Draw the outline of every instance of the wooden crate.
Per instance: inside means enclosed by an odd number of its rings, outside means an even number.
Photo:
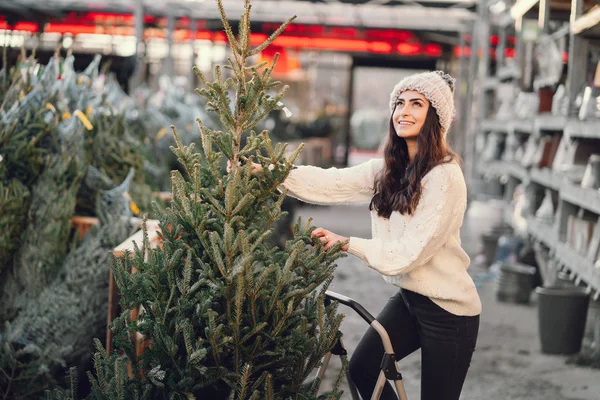
[[[112,332],[108,327],[112,321],[116,318],[118,310],[118,294],[117,287],[111,268],[110,272],[109,283],[108,309],[107,316],[106,344],[107,355],[112,351]],[[113,250],[113,254],[117,257],[124,257],[129,250],[132,256],[135,248],[134,243],[141,247],[143,242],[143,231],[141,228],[133,235],[120,244]],[[159,220],[147,220],[147,231],[150,247],[155,248],[160,246],[159,227]],[[135,339],[136,349],[136,353],[139,357],[143,352],[145,347],[151,344],[147,341],[143,341],[143,335],[136,333]],[[132,310],[130,316],[131,320],[136,321],[141,310]],[[132,373],[131,366],[128,367],[131,376]],[[135,268],[131,273],[136,273]]]
[[[95,217],[75,216],[71,218],[73,228],[75,229],[80,239],[82,239],[89,230],[95,225],[99,224],[99,219]]]

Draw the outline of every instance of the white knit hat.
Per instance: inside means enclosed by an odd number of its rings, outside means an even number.
[[[442,129],[442,135],[445,137],[449,129],[455,113],[453,93],[455,79],[441,71],[433,71],[414,74],[402,79],[394,88],[390,95],[390,111],[393,112],[401,93],[408,90],[413,90],[418,92],[425,96],[435,110],[439,118]]]

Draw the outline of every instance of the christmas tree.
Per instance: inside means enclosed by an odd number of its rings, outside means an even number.
[[[143,161],[139,149],[141,142],[128,133],[122,113],[106,101],[111,89],[97,85],[99,57],[82,73],[75,73],[71,54],[61,61],[57,55],[45,66],[39,65],[33,56],[20,59],[9,75],[10,82],[0,81],[6,89],[0,113],[0,273],[0,399],[34,399],[42,397],[45,390],[64,378],[65,365],[85,365],[92,350],[92,338],[105,335],[110,252],[131,233],[131,214],[135,210],[130,195],[151,193],[144,181]],[[88,215],[98,217],[99,222],[81,241],[72,228],[72,218],[76,211],[89,211]]]
[[[22,230],[18,246],[13,248],[12,268],[5,268],[0,295],[3,306],[0,316],[3,320],[11,319],[22,306],[21,300],[37,296],[45,285],[52,280],[60,267],[68,249],[72,215],[79,183],[85,171],[80,155],[83,145],[82,123],[76,118],[62,121],[56,125],[51,109],[55,99],[54,78],[58,73],[55,62],[50,62],[39,78],[30,72],[28,65],[34,62],[30,59],[25,59],[22,66],[27,78],[19,80],[8,93],[20,93],[15,102],[5,104],[8,108],[2,114],[0,134],[4,139],[1,150],[3,154],[2,173],[3,181],[15,186],[14,194],[19,183],[28,190],[25,212],[14,217],[27,222],[20,226]],[[14,240],[14,236],[3,240]],[[5,101],[11,98],[8,94]]]
[[[88,362],[93,338],[104,335],[106,318],[106,304],[108,296],[108,273],[111,250],[127,237],[132,228],[128,218],[122,218],[129,214],[129,202],[122,196],[129,191],[132,174],[123,183],[112,189],[101,191],[102,195],[96,205],[99,223],[91,229],[80,244],[67,255],[58,277],[45,286],[40,295],[34,298],[23,298],[24,306],[22,311],[0,331],[0,397],[8,399],[41,399],[45,390],[59,385],[65,373],[65,366],[75,364],[81,369],[89,369]]]
[[[112,354],[107,355],[99,341],[94,357],[95,369],[89,376],[93,386],[92,399],[336,399],[340,397],[339,380],[330,392],[318,396],[319,382],[309,378],[334,343],[341,320],[334,304],[324,305],[324,294],[331,280],[341,243],[324,252],[321,242],[310,237],[311,223],[296,222],[293,238],[287,242],[284,249],[269,244],[273,224],[282,216],[281,204],[286,194],[277,190],[288,175],[301,149],[286,159],[286,145],[273,146],[267,131],[256,134],[252,128],[271,111],[283,108],[282,98],[285,87],[275,94],[270,92],[281,84],[270,80],[274,65],[249,65],[249,61],[273,41],[293,19],[288,20],[266,42],[255,48],[250,48],[250,2],[246,1],[236,38],[226,17],[221,1],[217,1],[232,53],[227,68],[231,75],[225,78],[223,69],[216,66],[212,83],[196,69],[203,86],[198,93],[206,98],[209,108],[218,114],[223,130],[211,130],[198,121],[202,142],[201,151],[197,153],[193,144],[185,147],[173,128],[177,145],[173,149],[185,172],[172,172],[172,205],[164,211],[156,210],[160,223],[160,246],[151,248],[147,235],[133,252],[115,260],[113,272],[121,294],[122,314],[111,324],[115,336]],[[137,334],[142,334],[145,348],[142,354],[136,354]],[[70,399],[74,390],[69,393],[52,392],[49,397]],[[254,175],[251,170],[253,160],[266,167]],[[223,167],[228,159],[233,167],[229,174]],[[130,313],[141,309],[136,321],[131,320]],[[235,89],[235,98],[228,96],[228,89]],[[248,138],[242,146],[242,135],[249,132]]]

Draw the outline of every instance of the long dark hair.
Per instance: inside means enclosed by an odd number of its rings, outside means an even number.
[[[393,119],[393,112],[390,118],[388,139],[384,149],[384,167],[377,176],[375,180],[375,192],[370,204],[370,210],[375,209],[380,217],[389,218],[393,211],[397,211],[404,215],[413,215],[422,194],[421,179],[437,165],[455,160],[460,160],[459,156],[448,146],[442,135],[442,130],[439,118],[433,106],[429,105],[427,115],[420,133],[417,138],[418,151],[411,163],[409,159],[408,147],[405,139],[398,136],[395,129]]]

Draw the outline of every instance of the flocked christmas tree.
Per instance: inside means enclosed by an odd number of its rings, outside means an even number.
[[[158,211],[161,233],[160,247],[151,247],[147,238],[130,254],[114,260],[113,270],[121,295],[122,314],[113,322],[114,349],[108,357],[99,341],[94,357],[95,373],[90,376],[94,399],[333,399],[340,398],[339,379],[330,392],[317,396],[319,382],[310,379],[323,356],[334,344],[341,319],[334,304],[324,305],[324,293],[331,280],[341,244],[324,251],[320,242],[310,237],[311,223],[296,223],[293,237],[282,250],[268,243],[273,224],[282,216],[281,205],[285,195],[277,189],[289,173],[301,148],[287,159],[285,145],[272,146],[268,132],[256,133],[251,130],[272,110],[282,109],[283,88],[275,95],[269,94],[280,84],[271,80],[274,65],[249,65],[251,58],[261,52],[292,20],[288,21],[263,44],[255,48],[250,47],[250,4],[247,0],[236,38],[227,20],[221,1],[217,1],[232,53],[228,67],[230,76],[226,80],[220,67],[215,68],[215,82],[210,82],[196,69],[204,88],[196,91],[207,99],[210,109],[217,113],[222,124],[222,131],[209,130],[198,121],[202,139],[201,151],[197,154],[193,145],[183,146],[174,128],[177,145],[173,150],[184,167],[184,173],[172,172],[172,205],[164,211]],[[136,354],[135,332],[143,335],[146,346],[142,355]],[[253,161],[266,166],[254,175],[250,167]],[[130,310],[142,309],[137,321],[130,320]],[[228,159],[233,167],[229,174],[224,167]],[[71,396],[55,392],[52,396],[65,399]],[[229,97],[230,88],[236,95]],[[241,138],[248,135],[244,145]]]
[[[143,160],[139,150],[141,143],[130,135],[118,102],[104,97],[113,92],[109,86],[94,85],[98,90],[90,90],[98,75],[99,57],[81,74],[73,70],[74,58],[71,54],[62,60],[57,53],[46,66],[39,64],[33,54],[29,57],[22,55],[4,82],[5,72],[0,71],[0,99],[0,223],[0,399],[31,400],[42,398],[46,388],[53,387],[64,377],[64,365],[77,365],[87,370],[94,337],[105,335],[110,251],[132,233],[129,218],[135,209],[129,194],[139,195],[150,190],[144,183]],[[100,219],[81,242],[73,230],[71,217],[82,210]],[[83,122],[87,122],[92,130],[87,129]]]

